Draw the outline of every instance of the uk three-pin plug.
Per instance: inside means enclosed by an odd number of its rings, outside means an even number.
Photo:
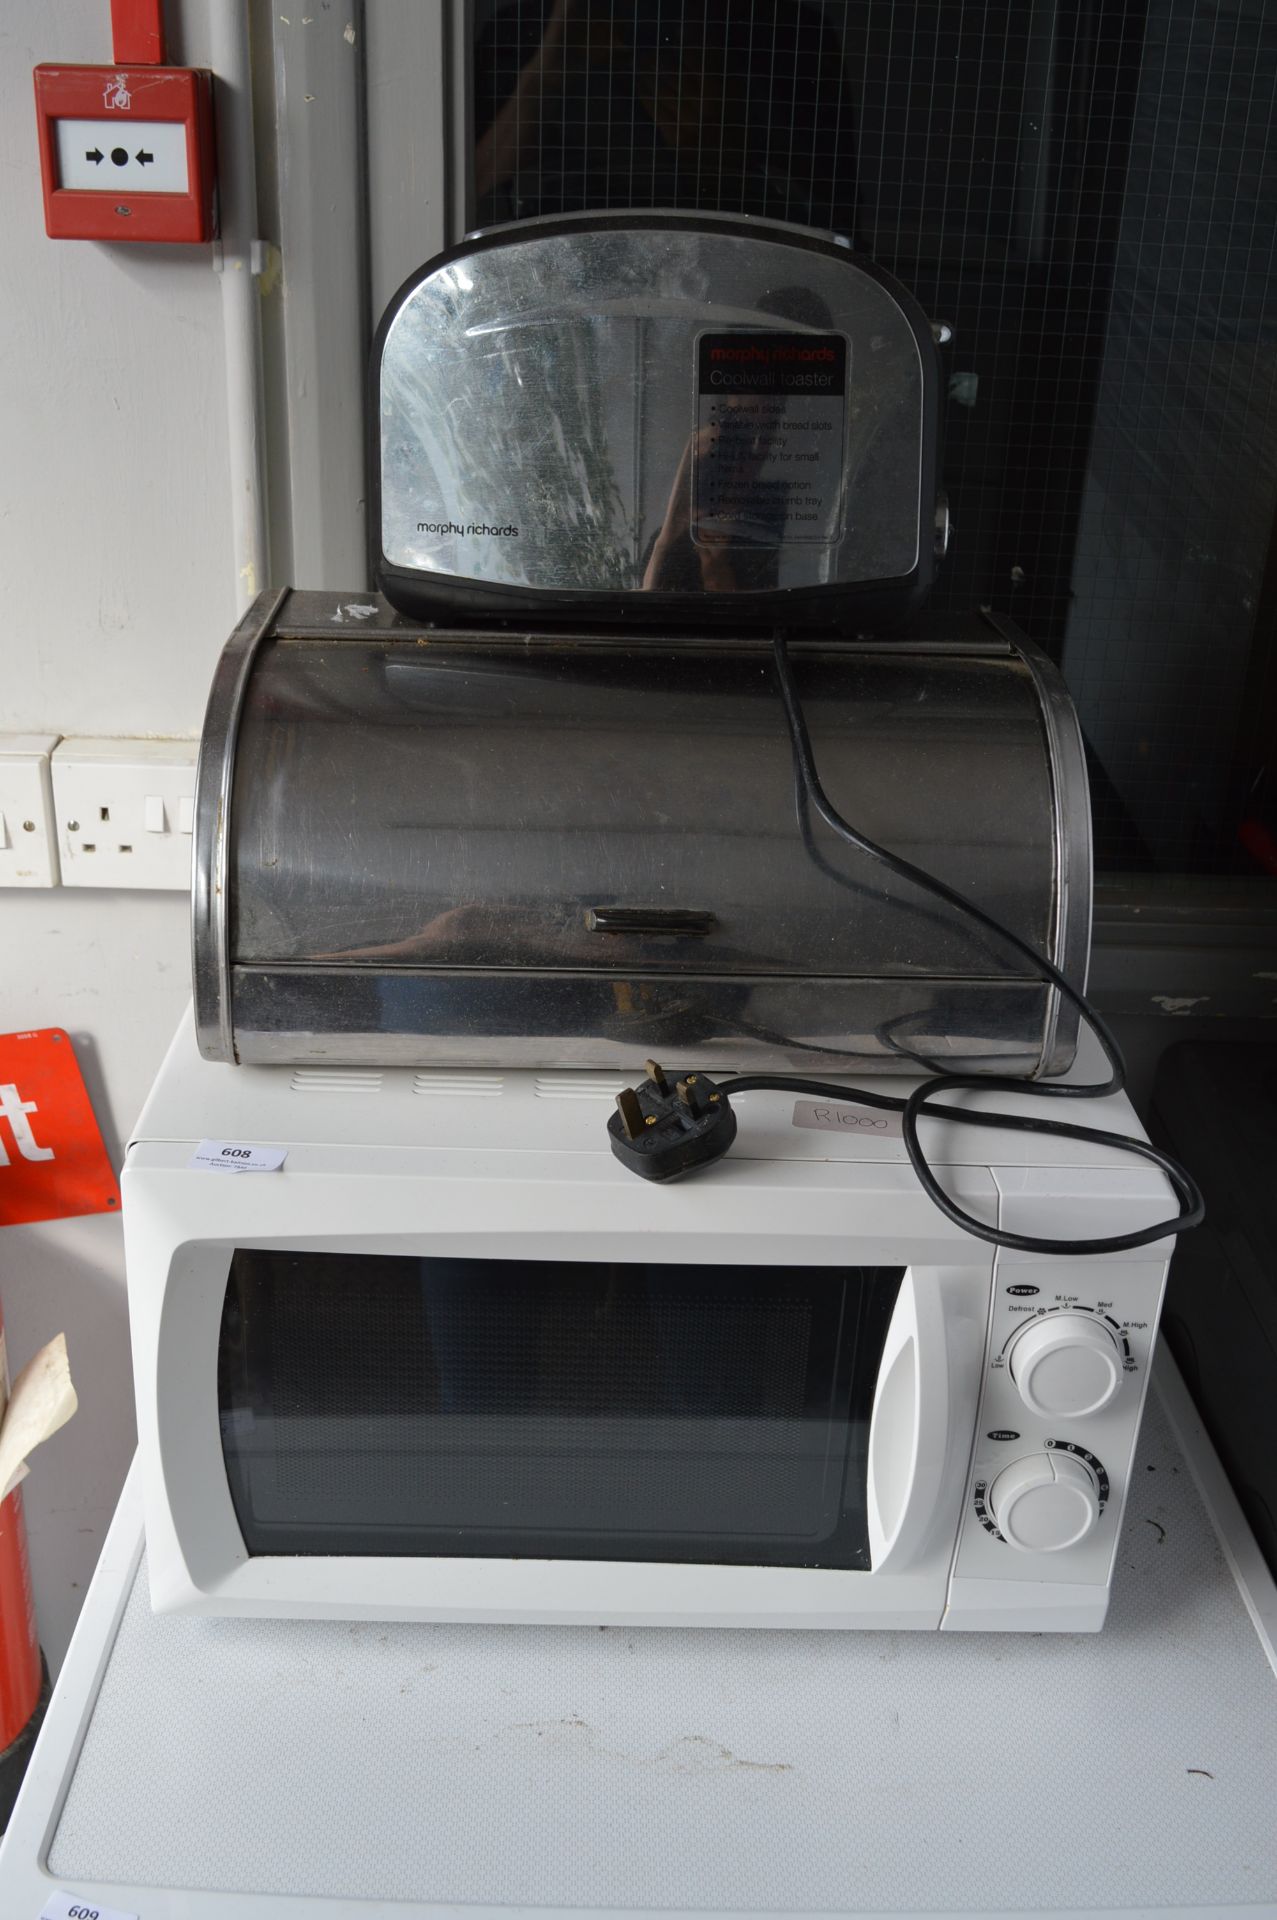
[[[608,1130],[614,1155],[629,1169],[647,1180],[666,1183],[720,1158],[730,1149],[737,1132],[736,1118],[726,1094],[706,1075],[693,1072],[673,1082],[656,1062],[647,1061],[647,1079],[636,1088],[628,1088],[617,1097],[617,1112],[608,1119]]]

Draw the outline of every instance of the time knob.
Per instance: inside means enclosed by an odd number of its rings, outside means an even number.
[[[1015,1337],[1009,1353],[1009,1372],[1025,1404],[1036,1413],[1053,1419],[1082,1417],[1099,1411],[1113,1399],[1122,1384],[1122,1358],[1118,1345],[1106,1327],[1088,1314],[1063,1312],[1034,1320]]]
[[[1007,1543],[1021,1550],[1036,1552],[1058,1551],[1077,1544],[1093,1530],[1102,1512],[1098,1478],[1084,1462],[1065,1452],[1034,1454],[1013,1462],[994,1479],[989,1494],[989,1509]]]

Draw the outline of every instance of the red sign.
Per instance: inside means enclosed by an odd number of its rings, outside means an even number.
[[[54,1028],[0,1036],[0,1226],[119,1210],[119,1185],[103,1143],[73,1047],[65,1031]]]

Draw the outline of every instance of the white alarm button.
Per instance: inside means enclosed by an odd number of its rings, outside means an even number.
[[[59,185],[62,189],[139,192],[188,193],[187,129],[183,121],[154,122],[117,114],[111,118],[80,119],[60,118],[54,121],[57,142]]]
[[[1087,1465],[1067,1453],[1031,1455],[1013,1463],[997,1476],[990,1489],[989,1508],[1007,1543],[1019,1550],[1034,1552],[1055,1552],[1077,1544],[1091,1532],[1100,1517],[1099,1485]]]
[[[1062,1313],[1033,1321],[1015,1339],[1009,1356],[1010,1373],[1025,1404],[1034,1412],[1049,1418],[1078,1418],[1097,1412],[1112,1400],[1122,1383],[1122,1363],[1118,1346],[1107,1329],[1095,1319],[1081,1313]]]

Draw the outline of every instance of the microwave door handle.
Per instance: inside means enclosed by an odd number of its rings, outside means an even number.
[[[951,1407],[947,1319],[938,1270],[906,1270],[885,1343],[875,1391],[868,1448],[867,1501],[872,1572],[900,1571],[916,1557],[936,1520],[946,1479]]]

